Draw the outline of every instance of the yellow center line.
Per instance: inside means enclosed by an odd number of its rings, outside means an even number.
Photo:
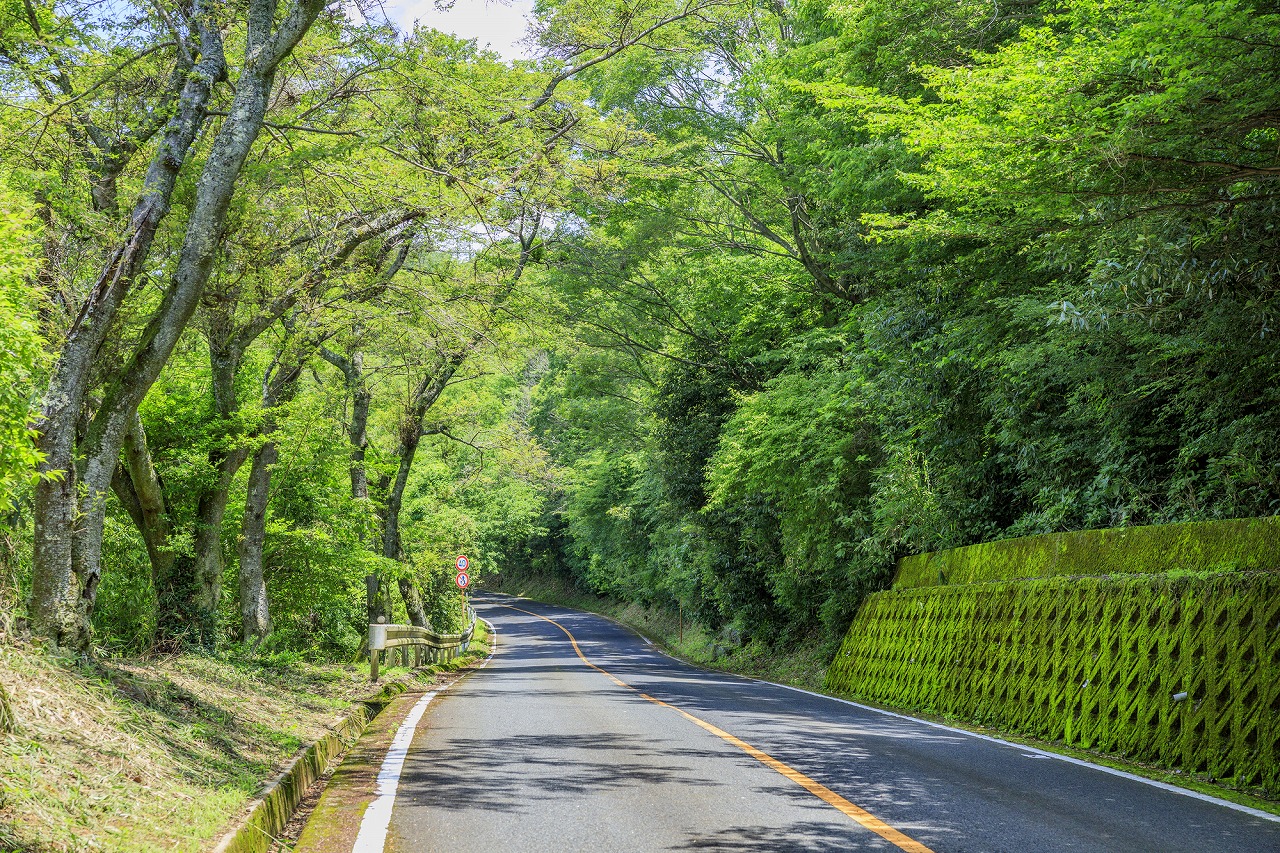
[[[603,674],[620,687],[633,691],[646,700],[674,711],[695,724],[741,750],[835,808],[865,828],[877,834],[907,853],[934,853],[930,848],[910,837],[816,781],[766,753],[718,727],[679,708],[645,693],[592,662],[586,657],[572,633],[558,622],[540,614],[509,605],[500,605],[541,619],[556,626],[567,636],[575,652],[585,665]]]

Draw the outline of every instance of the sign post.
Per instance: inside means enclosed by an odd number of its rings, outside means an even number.
[[[455,579],[455,583],[464,594],[464,615],[466,611],[466,601],[467,591],[470,581],[468,572],[469,564],[468,556],[459,554],[455,560],[455,566],[458,572]]]

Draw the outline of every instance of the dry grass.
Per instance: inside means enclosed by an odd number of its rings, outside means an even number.
[[[367,673],[356,668],[295,663],[275,665],[184,655],[157,661],[113,661],[86,665],[57,659],[0,635],[0,683],[10,695],[16,731],[0,735],[0,851],[194,851],[208,848],[267,780],[304,745],[316,739],[341,718],[351,701],[370,694]]]

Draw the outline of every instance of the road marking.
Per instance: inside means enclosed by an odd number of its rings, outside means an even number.
[[[398,729],[378,774],[375,798],[365,810],[357,837],[354,843],[352,853],[383,853],[400,778],[417,726],[430,702],[441,692],[453,686],[457,680],[447,687],[427,693],[419,699]],[[482,620],[489,629],[490,653],[476,669],[484,669],[492,659],[496,650],[496,631],[489,620]]]
[[[583,663],[603,674],[620,687],[634,692],[648,701],[674,711],[695,724],[741,750],[838,810],[865,828],[875,833],[907,853],[934,853],[927,846],[915,840],[811,778],[716,726],[666,702],[649,695],[618,678],[586,657],[573,634],[557,621],[543,615],[506,604],[498,605],[539,618],[556,626],[567,636],[575,652]]]
[[[1034,753],[1040,758],[1056,760],[1090,769],[1226,808],[1268,821],[1280,823],[1280,815],[1265,811],[1183,787],[1078,758],[1000,739],[989,735],[958,728],[861,703],[828,695],[789,685],[758,679],[736,676],[752,682],[760,683],[826,700],[840,703],[878,714],[950,732],[1002,746]],[[668,654],[672,660],[688,664]]]
[[[794,686],[724,671],[714,671],[714,674],[726,679],[767,685],[850,706],[858,709],[989,742],[995,745],[1037,753],[1040,757],[1060,761],[1107,774],[1229,809],[1271,822],[1280,823],[1280,815],[1221,798],[1189,788],[1158,780],[1083,759],[928,720],[870,705]],[[610,622],[650,644],[660,654],[681,665],[696,668],[687,661],[656,645],[629,625],[603,614],[591,613]]]
[[[359,832],[353,847],[353,853],[382,853],[385,843],[399,781],[416,728],[430,701],[437,696],[439,691],[432,691],[422,696],[399,727],[378,774],[375,800],[367,807],[363,816]]]

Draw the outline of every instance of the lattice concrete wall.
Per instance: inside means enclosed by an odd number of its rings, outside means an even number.
[[[1014,732],[1218,778],[1280,797],[1280,572],[1225,572],[1212,574],[1066,578],[896,590],[874,594],[865,601],[826,677],[828,689],[877,703],[969,720]]]

